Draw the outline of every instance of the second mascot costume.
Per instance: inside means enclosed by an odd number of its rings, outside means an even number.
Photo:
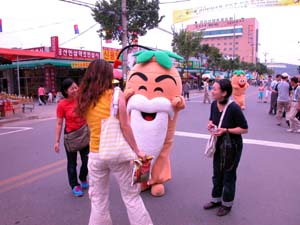
[[[182,82],[179,74],[173,65],[171,58],[182,59],[182,57],[170,52],[160,51],[145,50],[136,53],[136,64],[129,73],[128,76],[125,91],[125,96],[127,100],[127,110],[130,117],[130,121],[137,144],[139,148],[148,155],[155,156],[152,163],[151,178],[148,185],[142,183],[142,191],[151,187],[151,194],[154,196],[162,196],[165,192],[164,183],[171,179],[170,151],[172,147],[178,112],[186,106],[184,100],[181,95],[182,89]]]
[[[244,71],[242,70],[237,70],[233,72],[233,75],[231,81],[232,86],[233,90],[232,92],[232,96],[234,100],[241,108],[243,111],[246,107],[245,103],[245,99],[246,89],[247,89],[249,85]]]

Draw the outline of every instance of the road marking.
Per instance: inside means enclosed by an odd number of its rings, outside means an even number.
[[[53,120],[58,118],[56,117],[48,117],[50,118],[39,119],[37,120],[43,122],[44,121]]]
[[[298,150],[300,150],[300,145],[281,142],[277,142],[269,141],[254,139],[243,139],[243,143],[248,144],[265,146],[272,147],[289,149]],[[207,139],[211,136],[207,134],[194,133],[188,132],[186,132],[176,131],[175,134],[177,136],[187,137],[203,139]]]
[[[35,181],[53,174],[55,174],[66,169],[66,166],[60,166],[62,167],[55,168],[49,171],[47,171],[44,173],[42,173],[32,177],[29,177],[29,178],[7,186],[2,187],[0,190],[0,194],[7,191],[17,188],[26,184],[29,184]]]
[[[40,173],[44,171],[53,168],[51,167],[56,167],[66,163],[66,162],[65,158],[64,160],[60,160],[53,163],[48,164],[44,166],[40,167],[36,169],[31,170],[10,178],[0,181],[0,189],[1,187],[2,186],[11,183],[21,180],[26,179],[26,177],[32,176],[36,174]]]
[[[4,133],[0,133],[0,137],[2,135],[5,135],[15,133],[24,131],[34,129],[31,127],[0,127],[0,129],[17,129],[17,130],[5,132]]]

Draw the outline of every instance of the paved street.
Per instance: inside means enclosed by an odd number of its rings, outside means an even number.
[[[221,218],[216,216],[216,210],[204,211],[201,206],[210,199],[212,168],[212,160],[207,158],[203,154],[207,138],[206,126],[209,114],[210,104],[202,104],[202,94],[194,93],[185,110],[181,112],[177,128],[172,156],[173,178],[166,186],[166,196],[159,198],[150,197],[149,191],[141,194],[155,225],[300,225],[299,199],[300,181],[299,177],[300,171],[300,134],[286,132],[287,125],[277,126],[274,116],[267,115],[269,104],[257,103],[257,88],[248,88],[246,116],[249,124],[249,133],[244,136],[244,149],[238,172],[237,190],[235,203],[232,211],[228,216]],[[49,113],[50,118],[37,119],[4,124],[0,129],[1,156],[0,161],[0,225],[87,225],[90,209],[90,205],[87,193],[81,198],[73,197],[67,181],[66,166],[66,159],[64,151],[59,154],[54,153],[53,149],[55,130],[55,119],[50,115],[54,115],[55,105],[48,108],[53,114]],[[111,214],[115,225],[129,225],[124,206],[115,180],[111,178]]]

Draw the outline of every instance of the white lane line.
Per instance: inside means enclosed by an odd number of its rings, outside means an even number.
[[[289,149],[298,150],[300,150],[300,145],[281,142],[277,142],[261,140],[253,139],[243,139],[243,143],[248,144],[265,146],[272,147]],[[194,133],[177,131],[176,130],[175,135],[180,136],[187,137],[205,139],[207,139],[211,136],[206,134]]]
[[[48,117],[50,118],[39,119],[37,120],[42,122],[43,121],[53,120],[58,118],[55,117]]]
[[[0,131],[2,129],[18,129],[16,130],[10,131],[2,133],[0,133],[0,137],[1,135],[5,135],[15,133],[24,131],[34,129],[31,127],[0,127]]]

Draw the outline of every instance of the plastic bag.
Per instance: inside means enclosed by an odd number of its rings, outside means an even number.
[[[153,158],[153,156],[146,156],[146,159],[144,160],[140,158],[135,160],[134,161],[133,171],[132,176],[132,182],[131,184],[133,185],[137,183],[141,183],[146,182],[149,180],[151,171],[150,172],[151,166],[151,162]]]

